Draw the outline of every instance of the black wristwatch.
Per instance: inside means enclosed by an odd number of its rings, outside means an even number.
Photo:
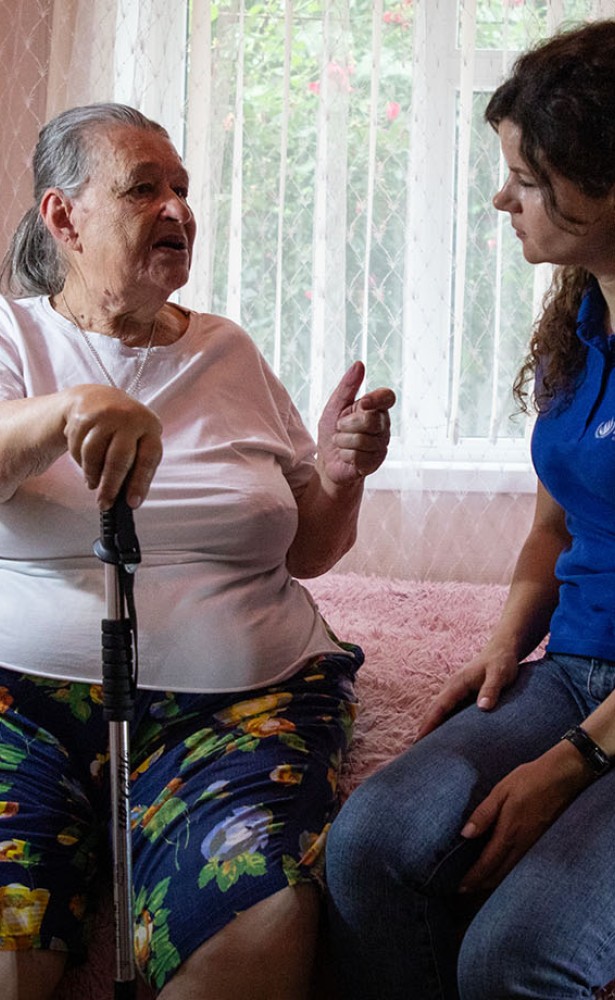
[[[615,759],[608,756],[605,752],[589,735],[580,725],[569,729],[562,738],[572,743],[582,755],[594,773],[596,777],[604,775],[611,767]]]

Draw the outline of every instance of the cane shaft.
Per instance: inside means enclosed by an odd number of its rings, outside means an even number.
[[[121,983],[135,981],[133,925],[132,878],[132,850],[129,808],[129,790],[130,774],[128,722],[109,722],[110,758],[114,766],[110,776],[111,784],[113,831],[114,903],[116,951],[116,980]]]
[[[107,616],[102,622],[103,717],[109,723],[109,757],[112,828],[116,975],[114,1000],[133,1000],[136,996],[131,832],[130,825],[130,724],[134,713],[137,654],[136,648],[137,626],[133,595],[133,574],[140,560],[139,544],[134,529],[132,510],[127,506],[124,489],[110,510],[102,513],[100,522],[101,536],[94,544],[94,553],[105,565],[105,587]]]
[[[106,618],[118,620],[123,618],[124,610],[121,586],[119,573],[116,566],[106,563],[104,568],[106,610]]]

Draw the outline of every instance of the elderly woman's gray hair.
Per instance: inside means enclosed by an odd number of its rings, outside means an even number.
[[[76,196],[89,175],[91,146],[87,139],[95,130],[105,126],[124,125],[168,135],[164,128],[132,107],[114,103],[99,103],[70,109],[57,115],[41,129],[33,158],[33,203],[19,223],[0,269],[0,283],[2,290],[15,297],[34,295],[52,295],[61,291],[65,276],[64,263],[53,238],[41,218],[39,207],[44,192],[50,188],[58,188],[69,196]]]

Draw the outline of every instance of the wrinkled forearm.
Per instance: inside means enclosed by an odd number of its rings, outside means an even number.
[[[45,471],[57,458],[67,450],[67,443],[63,433],[64,421],[64,405],[61,393],[51,395],[11,401],[0,402],[0,502],[5,502],[11,498],[22,482]]]
[[[321,575],[334,566],[356,541],[358,519],[363,492],[363,479],[343,486],[335,485],[316,466],[311,480],[297,501],[299,516],[298,530],[287,555],[287,566],[290,573],[297,578],[311,578]]]

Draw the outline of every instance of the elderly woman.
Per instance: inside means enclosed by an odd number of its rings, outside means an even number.
[[[109,509],[125,485],[128,505],[136,510],[143,558],[138,581],[141,668],[131,729],[135,938],[139,969],[162,998],[296,1000],[309,994],[319,908],[316,865],[335,806],[337,772],[353,719],[353,677],[363,655],[331,634],[306,590],[294,579],[324,573],[353,544],[365,476],[380,466],[386,452],[393,392],[381,388],[354,400],[365,372],[359,362],[350,367],[329,401],[320,420],[317,450],[285,391],[247,335],[227,319],[192,312],[167,300],[188,278],[195,231],[186,171],[165,130],[128,106],[94,105],[61,113],[42,130],[34,159],[35,202],[18,228],[3,271],[10,298],[0,299],[0,769],[2,773],[0,895],[0,975],[4,1000],[42,1000],[51,996],[67,964],[82,952],[98,849],[105,842],[109,811],[107,729],[100,703],[100,621],[104,614],[104,574],[92,551],[100,509]]]

